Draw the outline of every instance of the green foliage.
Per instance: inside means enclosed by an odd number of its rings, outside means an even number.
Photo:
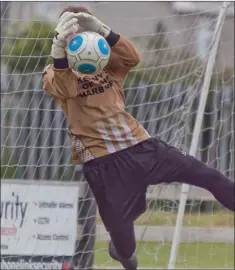
[[[176,50],[171,48],[166,35],[167,29],[161,21],[156,26],[155,35],[150,37],[147,43],[147,52],[144,53],[144,57],[142,62],[136,69],[129,73],[124,85],[124,88],[136,88],[141,85],[147,87],[147,93],[146,97],[148,101],[154,101],[159,99],[160,95],[161,86],[164,85],[175,87],[176,83],[179,83],[181,87],[185,89],[190,86],[197,85],[197,88],[201,86],[203,81],[203,77],[205,73],[206,63],[202,62],[193,52],[190,44],[181,48]],[[226,68],[221,72],[218,73],[215,66],[210,85],[210,89],[222,87],[226,84],[232,85],[234,69],[232,68]],[[146,36],[141,41],[141,37],[136,38],[136,42],[143,42],[143,40],[147,38]],[[210,93],[208,99],[208,103],[210,103]]]
[[[163,22],[160,21],[156,26],[156,35],[151,38],[150,39],[147,48],[150,49],[158,50],[162,49],[170,47],[169,46],[169,44],[165,35],[166,31],[166,28]],[[158,51],[155,52],[158,53]]]
[[[198,78],[198,74],[202,74],[202,65],[199,59],[191,52],[191,48],[186,46],[182,49],[174,50],[171,49],[167,36],[166,37],[167,30],[164,24],[160,21],[156,26],[155,35],[150,37],[147,43],[147,53],[145,53],[143,61],[137,68],[137,69],[131,72],[126,79],[124,87],[129,88],[137,87],[140,85],[144,85],[148,88],[146,97],[149,101],[158,100],[160,96],[161,85],[172,85],[173,89],[176,82],[180,83],[182,88],[186,88],[191,85],[194,85]],[[138,42],[141,42],[140,38]]]
[[[12,159],[12,155],[9,149],[4,149],[1,154],[1,179],[12,179],[16,178],[17,174],[17,167],[14,163]]]
[[[20,29],[17,38],[12,38],[5,48],[4,56],[6,55],[5,60],[3,57],[3,61],[5,61],[12,71],[22,72],[30,72],[41,71],[45,66],[48,62],[48,57],[50,54],[52,42],[53,32],[54,26],[48,23],[34,22]]]

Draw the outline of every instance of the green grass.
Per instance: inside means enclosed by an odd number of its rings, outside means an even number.
[[[181,243],[179,249],[176,265],[177,268],[230,268],[234,269],[234,243],[201,243]],[[171,247],[171,243],[167,242],[143,242],[138,250],[138,258],[140,267],[162,268],[166,268],[169,260],[170,251]],[[203,227],[207,228],[218,227],[234,227],[234,214],[226,210],[218,211],[211,214],[189,213],[185,213],[183,225],[189,227]],[[155,212],[147,211],[134,223],[137,225],[160,226],[174,226],[175,224],[177,214],[170,212]],[[107,249],[108,242],[104,241],[96,241],[95,265],[101,267],[108,267],[119,266],[119,264],[111,260],[108,254]],[[102,222],[98,216],[98,223],[102,223]]]
[[[182,243],[179,248],[179,251],[176,264],[176,267],[181,268],[234,268],[234,244],[216,243]],[[157,267],[166,268],[169,260],[170,249],[171,247],[171,243],[149,242],[143,242],[137,252],[139,263],[139,267]],[[99,267],[108,267],[119,266],[119,264],[114,261],[111,261],[107,251],[108,241],[97,241],[96,244],[95,261],[95,265]]]
[[[234,214],[226,210],[218,211],[211,214],[189,213],[185,213],[183,221],[183,225],[189,227],[205,227],[209,228],[214,227],[234,227]],[[161,226],[174,226],[176,221],[177,213],[167,212],[155,212],[147,211],[136,220],[135,225]],[[97,223],[103,223],[98,216]]]

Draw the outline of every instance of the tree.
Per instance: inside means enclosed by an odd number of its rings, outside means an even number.
[[[164,22],[160,21],[156,24],[155,35],[151,36],[146,47],[148,53],[144,52],[144,57],[142,62],[139,66],[137,72],[132,72],[128,77],[125,84],[126,88],[130,86],[130,84],[138,85],[141,80],[142,84],[144,82],[149,85],[157,85],[169,83],[171,81],[175,81],[180,79],[181,83],[185,85],[193,84],[197,78],[200,71],[199,69],[200,65],[201,67],[199,59],[190,51],[192,51],[189,44],[187,48],[185,45],[182,49],[172,50],[167,35],[167,29]],[[195,71],[197,67],[197,73]],[[189,74],[186,76],[184,75]]]
[[[21,73],[28,72],[34,72],[43,70],[48,61],[48,57],[50,54],[52,42],[53,33],[54,25],[48,23],[36,21],[28,25],[24,26],[22,30],[19,30],[19,34],[17,35],[14,34],[14,38],[9,38],[9,40],[4,47],[4,54],[3,61],[5,62],[12,72],[16,71]]]
[[[154,51],[155,54],[160,54],[160,56],[164,56],[162,55],[166,53],[163,53],[162,50],[169,48],[169,43],[166,36],[167,30],[166,26],[165,25],[162,21],[159,21],[156,25],[155,34],[154,36],[150,38],[147,48]]]

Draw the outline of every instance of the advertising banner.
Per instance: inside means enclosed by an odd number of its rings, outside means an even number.
[[[1,186],[1,208],[0,212],[1,218],[1,265],[4,258],[16,255],[23,258],[25,256],[57,256],[73,256],[75,248],[76,238],[79,189],[77,185],[55,184],[51,183],[43,184],[39,181],[29,182],[18,180],[12,181],[2,181]],[[58,264],[55,260],[47,263],[53,264],[51,269],[57,269]],[[39,264],[35,269],[41,269]]]

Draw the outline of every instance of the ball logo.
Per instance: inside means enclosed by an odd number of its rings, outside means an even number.
[[[110,54],[110,50],[109,46],[106,41],[105,39],[101,38],[100,38],[98,42],[98,47],[100,51],[103,55],[108,56]]]
[[[79,35],[78,35],[71,39],[70,43],[69,41],[69,46],[68,46],[71,51],[75,51],[79,49],[81,46],[83,42],[83,38]]]
[[[94,65],[87,63],[88,64],[83,64],[79,65],[78,70],[80,73],[89,74],[91,74],[95,72],[96,71],[96,67]]]

